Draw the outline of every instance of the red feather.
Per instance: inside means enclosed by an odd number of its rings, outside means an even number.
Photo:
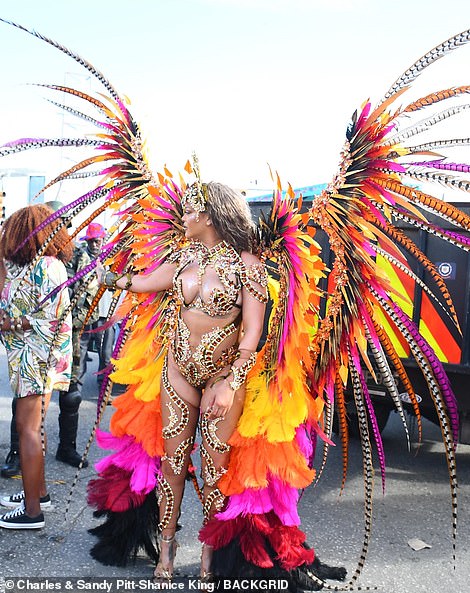
[[[112,465],[102,473],[99,478],[91,480],[88,484],[87,489],[87,500],[89,505],[101,510],[107,510],[117,512],[123,512],[132,507],[138,507],[142,505],[147,495],[137,494],[130,489],[130,481],[131,473],[123,470]]]

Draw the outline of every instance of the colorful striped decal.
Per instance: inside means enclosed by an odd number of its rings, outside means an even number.
[[[418,288],[421,293],[421,300],[419,328],[420,332],[430,345],[441,362],[459,364],[461,363],[462,349],[450,330],[451,320],[445,317],[445,313],[439,310],[429,297]],[[381,256],[377,256],[377,264],[386,273],[392,288],[400,294],[393,295],[393,298],[406,314],[413,318],[414,312],[414,299],[416,283],[402,271],[396,268]],[[410,352],[405,341],[390,324],[385,316],[381,313],[380,318],[384,328],[401,358],[409,358]]]

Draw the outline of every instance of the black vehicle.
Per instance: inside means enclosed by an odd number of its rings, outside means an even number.
[[[460,331],[441,307],[435,304],[419,286],[406,276],[394,275],[392,282],[400,292],[405,291],[408,297],[407,311],[428,340],[444,366],[457,400],[460,422],[459,442],[470,445],[470,254],[454,245],[404,222],[395,221],[395,225],[406,233],[436,267],[444,280],[451,296],[460,327]],[[397,341],[399,353],[417,397],[422,416],[438,425],[438,417],[426,381],[410,353]],[[369,391],[373,401],[380,430],[385,427],[391,411],[395,409],[392,399],[381,382],[380,373],[376,373],[376,379],[365,369]],[[262,209],[266,214],[270,207],[271,195],[248,199],[255,219]],[[322,256],[327,266],[331,266],[332,255],[325,234],[319,229],[315,237],[322,247]],[[305,209],[313,199],[326,185],[314,185],[295,191],[303,194]],[[418,263],[412,263],[413,271],[433,289],[435,293],[439,294],[433,280]],[[406,392],[398,385],[402,398],[404,409],[412,415],[413,411]],[[453,230],[454,226],[428,214],[428,219],[439,227]],[[354,420],[354,406],[352,400],[348,406],[352,432],[358,429]],[[470,202],[453,204],[466,213],[470,215]]]

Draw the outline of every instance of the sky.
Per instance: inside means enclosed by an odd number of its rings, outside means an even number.
[[[202,177],[246,189],[271,190],[269,167],[279,172],[282,180],[296,187],[329,181],[334,175],[349,118],[365,99],[380,100],[396,78],[424,53],[470,25],[470,3],[466,0],[425,0],[201,0],[83,0],[76,2],[65,0],[0,0],[0,16],[34,29],[75,51],[103,72],[120,94],[130,98],[132,115],[138,121],[147,140],[152,168],[159,171],[165,163],[173,171],[181,169],[194,150],[198,154]],[[53,137],[73,133],[71,121],[45,100],[48,92],[29,83],[66,83],[86,91],[96,87],[84,69],[49,45],[1,22],[0,144],[18,137]],[[470,47],[464,47],[427,69],[412,92],[427,91],[469,82]],[[32,166],[52,177],[68,157],[48,149],[2,160],[0,167]]]

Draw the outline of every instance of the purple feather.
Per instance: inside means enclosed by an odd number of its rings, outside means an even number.
[[[100,186],[81,196],[69,204],[64,206],[52,214],[34,229],[31,234],[27,236],[17,248],[15,252],[19,250],[35,235],[57,219],[62,217],[71,210],[73,211],[76,207],[87,201],[92,197],[100,197],[103,193],[108,190],[105,186]]]
[[[434,161],[430,161],[412,162],[407,164],[408,166],[425,167],[458,172],[466,173],[470,173],[470,165],[465,163],[459,163],[445,162],[441,159]]]
[[[351,356],[358,374],[368,413],[371,421],[374,438],[376,443],[382,480],[382,489],[385,493],[385,455],[382,440],[375,413],[374,408],[363,372],[359,354],[355,343],[354,342],[350,344]]]

